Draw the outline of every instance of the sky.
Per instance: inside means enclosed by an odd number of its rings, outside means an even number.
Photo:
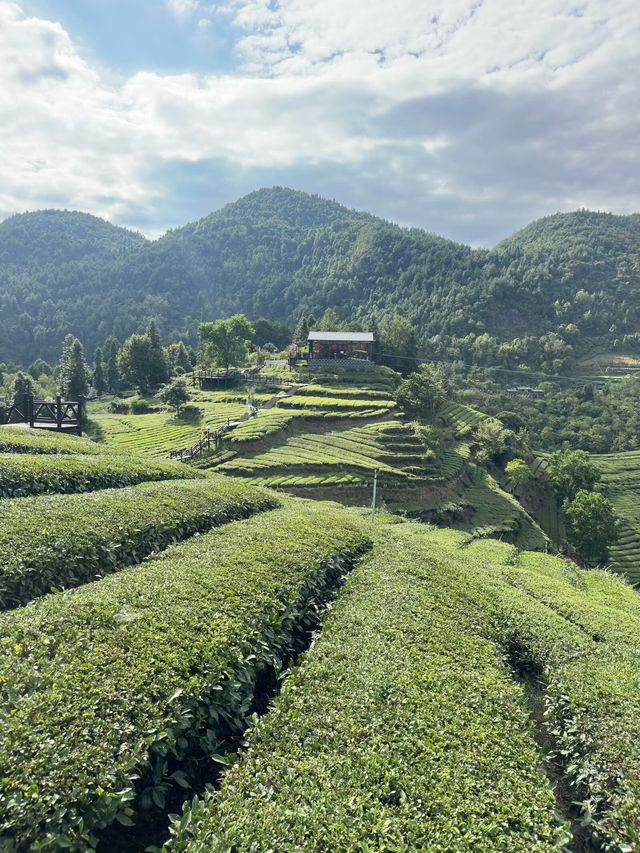
[[[156,237],[263,186],[281,185],[316,193],[405,225],[419,227],[474,246],[489,246],[541,215],[582,208],[628,213],[640,211],[640,2],[636,0],[199,0],[0,0],[0,219],[17,212],[51,207],[82,210]]]

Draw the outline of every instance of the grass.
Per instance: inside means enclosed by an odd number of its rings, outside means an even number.
[[[0,847],[88,849],[96,845],[100,831],[115,821],[132,826],[142,814],[163,808],[170,787],[191,785],[193,774],[216,766],[210,757],[224,750],[227,739],[245,729],[258,673],[266,668],[283,666],[299,632],[316,625],[317,608],[357,554],[367,545],[367,536],[338,509],[297,505],[251,518],[194,538],[140,564],[84,586],[34,601],[30,606],[0,615],[0,815]]]
[[[606,572],[583,571],[559,558],[524,552],[491,540],[467,544],[463,534],[405,524],[378,529],[374,551],[353,573],[318,639],[268,714],[249,735],[249,750],[225,776],[219,791],[195,800],[174,823],[171,851],[246,850],[380,850],[549,851],[589,843],[584,849],[635,850],[640,838],[640,600],[632,589]],[[558,756],[552,767],[535,745],[531,691],[523,687],[523,678],[539,689],[545,712],[537,725]],[[566,807],[545,777],[545,769],[582,808],[581,826],[560,811]]]
[[[0,498],[15,498],[41,494],[86,492],[106,488],[117,488],[149,481],[177,479],[191,479],[205,475],[175,463],[151,461],[144,459],[120,456],[111,456],[46,454],[38,455],[13,453],[0,456]]]
[[[220,477],[208,480],[152,483],[121,489],[107,489],[87,495],[58,495],[22,498],[0,502],[0,609],[15,607],[54,590],[80,585],[106,574],[139,562],[145,557],[195,533],[203,532],[223,523],[279,506],[276,497],[241,483]]]

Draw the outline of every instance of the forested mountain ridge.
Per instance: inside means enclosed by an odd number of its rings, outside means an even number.
[[[470,359],[478,363],[530,364],[554,371],[577,353],[595,347],[634,347],[640,314],[640,215],[620,216],[582,211],[540,219],[491,250],[476,250],[417,229],[407,229],[315,196],[280,187],[253,193],[200,220],[170,232],[153,242],[84,214],[51,211],[15,216],[0,225],[0,360],[30,361],[37,356],[52,359],[69,330],[83,339],[90,351],[112,333],[121,340],[155,316],[166,338],[194,338],[198,322],[236,312],[294,321],[303,310],[320,315],[329,305],[348,320],[397,310],[414,322],[422,342],[433,355]]]

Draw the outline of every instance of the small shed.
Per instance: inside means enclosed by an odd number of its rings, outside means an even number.
[[[309,352],[309,364],[315,361],[338,360],[345,362],[345,367],[349,361],[354,360],[371,362],[373,358],[374,335],[370,332],[312,331],[308,334]]]

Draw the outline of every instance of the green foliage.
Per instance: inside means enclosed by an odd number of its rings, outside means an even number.
[[[400,384],[396,393],[397,404],[410,416],[419,416],[427,418],[433,418],[446,402],[447,394],[441,373],[438,369],[430,365],[421,365],[419,369]]]
[[[106,391],[106,383],[103,360],[103,353],[101,349],[97,348],[95,353],[94,360],[95,365],[93,375],[93,386],[98,396],[101,396]]]
[[[103,454],[109,452],[108,448],[100,445],[93,441],[73,435],[39,430],[31,430],[0,427],[0,453],[67,454]]]
[[[166,462],[157,462],[121,456],[95,456],[52,454],[24,454],[12,453],[0,456],[0,498],[12,498],[44,494],[85,492],[102,488],[121,487],[154,480],[194,478],[201,475],[183,465]]]
[[[181,378],[176,378],[162,389],[159,395],[160,399],[176,411],[176,415],[179,415],[182,407],[189,401],[190,397],[189,390],[185,380]]]
[[[0,758],[0,811],[3,815],[1,845],[6,849],[30,847],[86,849],[95,847],[97,831],[116,820],[131,826],[140,813],[149,815],[163,807],[172,786],[190,786],[196,768],[225,750],[225,741],[241,736],[247,724],[257,677],[270,666],[279,671],[302,634],[318,626],[318,610],[356,556],[368,543],[365,535],[337,509],[296,507],[258,516],[194,538],[136,566],[1,615],[0,691],[3,697],[3,749]],[[34,691],[33,673],[38,673],[38,686]]]
[[[291,341],[291,330],[284,322],[260,318],[253,322],[254,330],[255,334],[253,340],[255,345],[266,349],[268,344],[273,345],[276,351],[285,349]]]
[[[572,500],[566,499],[562,507],[567,524],[569,538],[579,555],[587,562],[596,564],[606,562],[609,547],[617,541],[617,524],[615,512],[609,500],[600,493],[580,490]]]
[[[185,373],[191,371],[192,367],[190,356],[184,342],[180,341],[179,342],[170,344],[165,348],[165,352],[168,363],[174,372],[179,368]]]
[[[119,345],[117,341],[114,337],[109,337],[105,342],[102,350],[104,365],[105,379],[107,390],[116,395],[120,389],[120,373],[118,365],[118,359]]]
[[[478,625],[477,606],[469,607],[463,580],[477,568],[483,578],[493,567],[471,566],[461,549],[450,555],[437,536],[418,532],[420,525],[398,525],[379,533],[372,555],[355,569],[317,640],[271,710],[249,734],[249,749],[225,775],[219,791],[194,800],[173,823],[170,853],[207,853],[212,850],[344,851],[351,850],[409,851],[432,850],[527,853],[557,850],[569,838],[555,820],[555,800],[541,765],[522,692],[503,665],[503,650],[485,637],[485,619]]]
[[[530,467],[524,459],[516,458],[507,463],[505,467],[505,472],[513,490],[517,490],[525,486],[530,480],[532,476],[532,472]]]
[[[162,347],[160,336],[155,320],[151,319],[147,331],[147,336],[150,343],[150,359],[148,367],[149,375],[149,384],[153,387],[161,385],[169,380],[169,373],[167,361],[165,353]]]
[[[34,394],[34,387],[30,376],[20,371],[16,376],[13,383],[12,397],[11,401],[12,405],[17,406],[21,412],[26,413],[29,400]]]
[[[15,607],[51,591],[80,585],[129,565],[136,564],[143,558],[193,534],[204,532],[218,525],[279,506],[277,499],[267,493],[227,479],[217,478],[213,480],[146,484],[122,489],[107,489],[83,495],[60,495],[33,497],[0,502],[0,609]]]
[[[556,492],[560,498],[572,500],[580,490],[591,491],[600,478],[600,473],[597,467],[591,460],[588,453],[577,450],[565,452],[556,451],[549,456],[545,472],[552,483]]]
[[[80,341],[72,335],[66,335],[58,371],[58,383],[60,395],[66,400],[76,401],[85,398],[88,394],[91,372],[86,361],[83,347]]]
[[[476,458],[482,462],[490,461],[500,462],[510,450],[514,439],[514,434],[509,430],[504,429],[499,421],[487,418],[479,423],[475,429],[474,440],[478,447]]]
[[[217,212],[153,242],[83,214],[49,211],[12,217],[0,224],[0,272],[3,282],[0,304],[3,332],[0,359],[30,363],[36,355],[52,361],[68,328],[73,328],[92,353],[108,334],[124,340],[156,316],[168,341],[187,337],[192,344],[199,321],[240,313],[293,323],[303,314],[319,316],[331,305],[339,315],[368,323],[368,315],[400,314],[418,330],[421,344],[428,344],[434,357],[483,362],[489,357],[508,369],[526,364],[553,373],[563,372],[581,350],[632,343],[640,317],[640,308],[634,295],[639,286],[638,216],[622,216],[584,211],[557,215],[538,221],[492,251],[476,250],[416,229],[405,229],[314,196],[276,187],[255,192]]]
[[[202,346],[204,363],[224,368],[228,372],[231,365],[239,366],[245,363],[248,352],[248,346],[254,335],[254,328],[248,319],[242,314],[237,314],[227,319],[200,325],[198,332]]]
[[[132,334],[125,342],[119,352],[117,361],[118,371],[123,381],[136,388],[140,394],[145,394],[150,390],[152,382],[151,368],[154,360],[151,341],[147,335]]]
[[[397,314],[387,314],[379,325],[376,348],[378,361],[405,375],[414,371],[418,362],[418,345],[416,331],[412,324],[404,317]]]

